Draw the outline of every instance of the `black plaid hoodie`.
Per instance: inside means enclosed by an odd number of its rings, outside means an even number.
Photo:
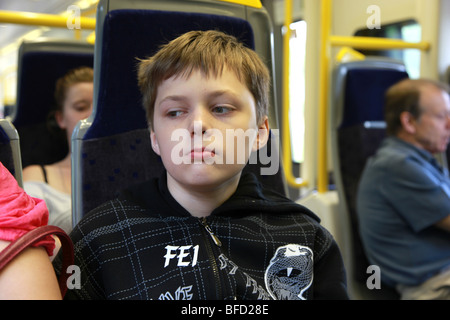
[[[193,217],[173,199],[168,190],[165,173],[162,177],[129,189],[116,199],[106,203],[87,214],[71,233],[75,248],[75,264],[80,267],[80,289],[69,289],[65,299],[146,299],[159,300],[286,299],[347,299],[345,272],[340,252],[334,239],[319,223],[319,219],[309,210],[274,192],[262,188],[254,175],[248,173],[242,176],[237,190],[226,202],[216,209],[205,220]]]

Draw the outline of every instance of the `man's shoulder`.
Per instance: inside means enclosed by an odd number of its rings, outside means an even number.
[[[423,161],[414,148],[398,141],[394,139],[390,139],[380,147],[375,155],[368,160],[367,170],[375,171],[380,175],[384,173],[389,175],[393,174],[396,176],[401,175],[403,171],[407,173],[423,165]]]

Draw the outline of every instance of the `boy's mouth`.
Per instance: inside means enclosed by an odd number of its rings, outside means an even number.
[[[203,160],[211,158],[215,156],[215,150],[213,149],[211,150],[206,147],[201,147],[203,148],[193,148],[190,153],[191,159],[192,160],[203,161]]]

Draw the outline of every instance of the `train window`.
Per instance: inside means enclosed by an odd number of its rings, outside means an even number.
[[[382,26],[378,29],[373,29],[363,28],[356,31],[354,36],[377,37],[400,39],[410,42],[417,42],[421,41],[422,32],[421,27],[415,20],[408,20],[404,21],[393,23]],[[420,51],[417,49],[407,49],[403,50],[382,50],[384,51],[358,50],[366,55],[379,56],[385,56],[403,61],[411,78],[418,78],[420,75]]]
[[[306,22],[302,20],[291,24],[290,52],[290,69],[289,74],[290,92],[289,96],[290,102],[290,113],[289,117],[290,121],[291,145],[293,162],[298,163],[302,163],[304,158],[304,129],[305,87],[305,65],[306,43]]]

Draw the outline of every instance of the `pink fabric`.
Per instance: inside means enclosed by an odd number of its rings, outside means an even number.
[[[43,200],[29,196],[17,183],[15,179],[5,167],[0,162],[0,240],[13,241],[33,229],[40,226],[47,225],[49,212],[46,205]],[[44,246],[48,254],[52,256],[55,243],[53,237],[49,236],[44,239],[34,244],[33,246]]]

